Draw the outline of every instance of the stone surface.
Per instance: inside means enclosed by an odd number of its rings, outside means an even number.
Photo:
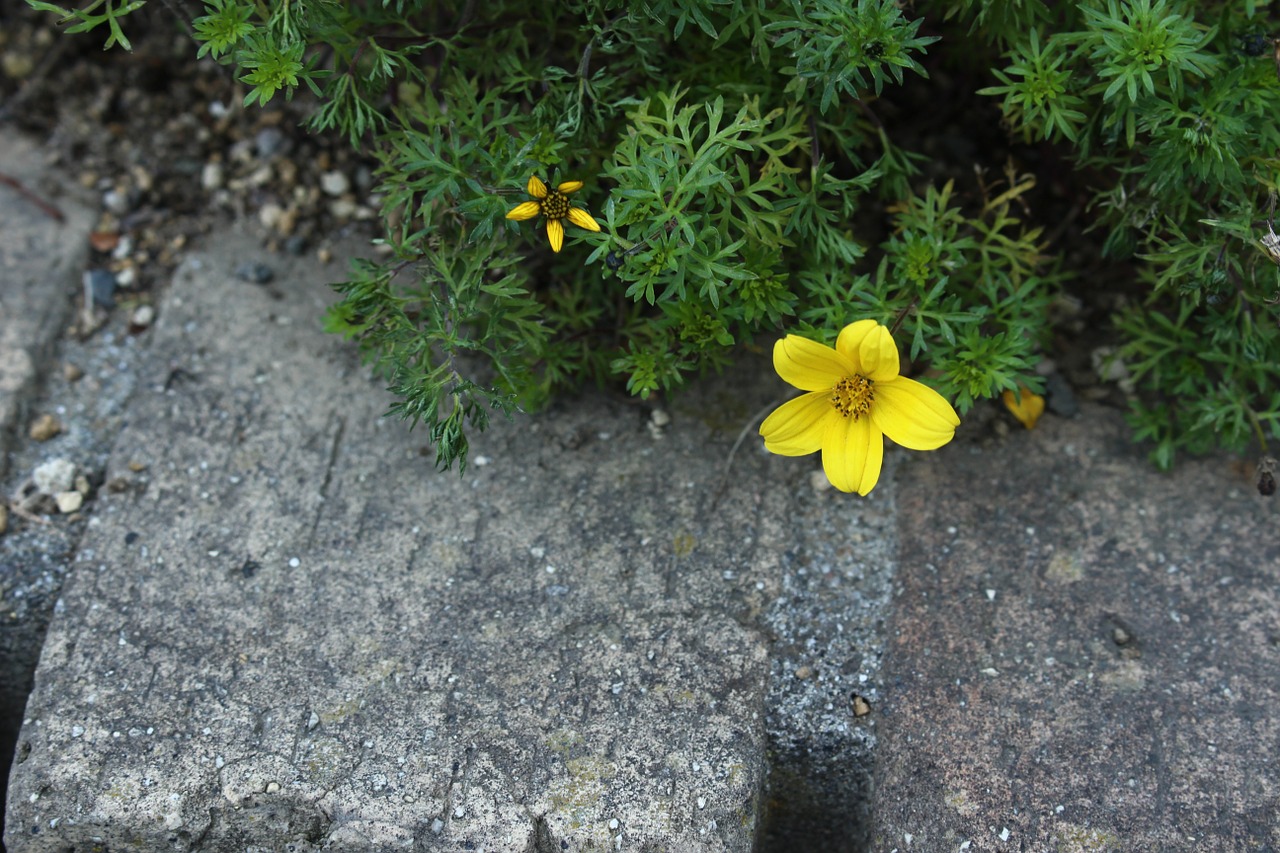
[[[0,479],[7,473],[7,452],[22,421],[27,399],[39,381],[41,370],[46,370],[80,285],[80,272],[88,253],[87,235],[91,226],[91,214],[85,207],[60,196],[59,186],[43,167],[39,149],[29,140],[0,127],[0,170],[60,207],[66,221],[57,222],[10,186],[0,184],[0,385]]]
[[[1280,849],[1280,543],[1276,504],[1253,488],[1253,463],[1221,457],[1182,459],[1170,475],[1155,472],[1115,411],[1085,404],[1077,420],[1046,417],[1031,433],[1019,429],[997,446],[960,443],[906,470],[898,481],[900,560],[888,650],[874,801],[874,851],[1258,851]]]
[[[90,210],[61,194],[62,185],[44,168],[40,148],[25,138],[0,127],[0,170],[60,207],[66,221],[58,223],[9,185],[0,184],[0,485],[12,474],[27,477],[31,469],[11,471],[16,448],[28,439],[29,422],[37,414],[31,403],[43,376],[55,369],[52,357],[74,305],[88,251],[87,235],[91,226]],[[0,637],[0,765],[11,757],[47,618],[19,619],[11,599],[14,594],[22,595],[39,586],[43,561],[54,548],[19,562],[9,559],[9,548],[21,538],[12,530],[21,523],[5,509],[0,515]],[[0,505],[10,500],[8,489],[0,488]],[[7,777],[0,775],[0,795]]]
[[[116,444],[95,509],[45,647],[12,774],[5,839],[13,853],[95,844],[159,850],[283,849],[688,850],[750,850],[760,828],[765,772],[768,626],[787,575],[807,576],[793,560],[797,542],[811,557],[815,581],[794,587],[812,606],[834,611],[827,588],[847,597],[865,565],[790,526],[806,518],[840,542],[842,509],[807,489],[808,471],[792,461],[743,451],[723,494],[717,488],[737,428],[780,389],[756,364],[684,396],[657,440],[647,407],[601,395],[568,400],[546,416],[498,424],[474,440],[467,474],[436,474],[421,437],[380,416],[389,401],[343,343],[318,331],[332,270],[287,258],[268,289],[236,280],[235,264],[258,251],[255,241],[226,239],[182,267],[150,333],[152,351]],[[839,701],[844,683],[875,672],[877,653],[857,663],[818,660],[835,638],[795,650],[816,674],[790,690]],[[867,742],[847,724],[823,749]],[[834,621],[807,632],[841,634]]]

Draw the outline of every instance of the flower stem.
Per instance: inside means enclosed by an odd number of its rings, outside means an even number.
[[[913,297],[911,302],[900,311],[889,330],[891,336],[895,336],[905,318],[910,311],[915,308],[919,300],[919,295]]]

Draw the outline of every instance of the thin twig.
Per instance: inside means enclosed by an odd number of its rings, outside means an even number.
[[[44,213],[59,223],[65,222],[65,217],[61,210],[28,188],[16,179],[6,173],[0,173],[0,182],[13,188],[22,196],[37,206]]]

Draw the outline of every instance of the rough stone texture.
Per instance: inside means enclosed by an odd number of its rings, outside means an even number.
[[[58,194],[59,186],[43,167],[39,149],[25,138],[0,127],[0,171],[57,202],[66,219],[58,223],[8,185],[0,185],[0,484],[4,484],[16,447],[25,443],[28,423],[34,413],[29,405],[44,372],[53,364],[51,356],[73,306],[88,245],[91,215],[86,208]],[[0,766],[8,766],[48,618],[42,613],[31,620],[18,614],[43,580],[43,562],[53,548],[19,561],[11,559],[7,547],[21,537],[8,530],[0,532]],[[0,488],[0,504],[8,503],[9,493]],[[17,527],[17,520],[9,516],[5,528]],[[20,591],[24,601],[15,604],[11,596]],[[6,780],[0,778],[0,797]]]
[[[886,688],[876,775],[874,851],[1259,851],[1280,849],[1280,547],[1276,504],[1253,489],[1252,465],[1220,457],[1182,461],[1170,476],[1151,469],[1116,412],[1088,405],[1077,420],[1051,418],[995,447],[957,446],[906,470],[898,482],[900,562],[884,675]]]
[[[219,244],[217,266],[197,256],[180,270],[154,327],[153,351],[106,474],[131,488],[101,499],[48,637],[12,774],[5,840],[14,853],[96,844],[153,850],[310,849],[657,850],[749,850],[758,827],[765,752],[766,637],[757,626],[780,590],[794,500],[767,478],[792,469],[758,453],[739,453],[730,487],[716,502],[716,488],[733,436],[695,418],[699,410],[739,425],[778,390],[760,370],[705,385],[655,440],[644,408],[617,397],[570,400],[554,416],[496,425],[475,441],[465,477],[435,474],[418,436],[379,416],[389,402],[340,341],[317,330],[334,269],[281,268],[269,289],[234,279],[234,265],[257,254],[255,242]]]
[[[794,507],[787,520],[794,544],[784,563],[780,593],[764,616],[770,639],[771,677],[766,709],[769,776],[764,825],[756,853],[791,853],[810,850],[825,853],[856,853],[867,848],[870,830],[870,796],[878,713],[854,714],[857,699],[875,709],[882,695],[881,656],[885,642],[885,625],[896,558],[894,475],[902,454],[889,452],[881,481],[868,497],[846,496],[829,489],[816,494],[806,485],[781,484],[794,490]],[[790,464],[792,476],[805,472],[803,461],[779,459]]]
[[[60,206],[66,220],[59,224],[9,185],[0,184],[0,383],[0,479],[7,472],[7,453],[16,431],[26,432],[24,403],[39,380],[39,371],[50,364],[49,357],[71,311],[88,249],[87,236],[92,222],[89,210],[58,195],[58,186],[44,169],[38,148],[26,138],[0,127],[0,171],[22,182],[30,190],[48,196]]]

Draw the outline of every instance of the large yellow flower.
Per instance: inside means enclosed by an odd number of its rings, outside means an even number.
[[[584,209],[571,206],[568,195],[582,188],[583,181],[568,181],[560,183],[554,190],[550,190],[537,176],[530,176],[526,192],[536,200],[522,203],[507,213],[505,218],[513,220],[526,220],[541,215],[545,216],[548,239],[554,252],[560,252],[564,237],[563,219],[567,219],[573,224],[590,231],[600,232],[600,226]]]
[[[802,456],[821,450],[825,475],[838,490],[866,495],[877,483],[883,464],[883,436],[913,450],[935,450],[951,440],[960,421],[951,405],[939,393],[917,381],[899,375],[899,352],[888,330],[874,320],[862,320],[846,326],[840,333],[834,348],[791,334],[774,346],[774,368],[787,383],[808,392],[781,405],[766,418],[759,428],[767,450],[781,455]]]

